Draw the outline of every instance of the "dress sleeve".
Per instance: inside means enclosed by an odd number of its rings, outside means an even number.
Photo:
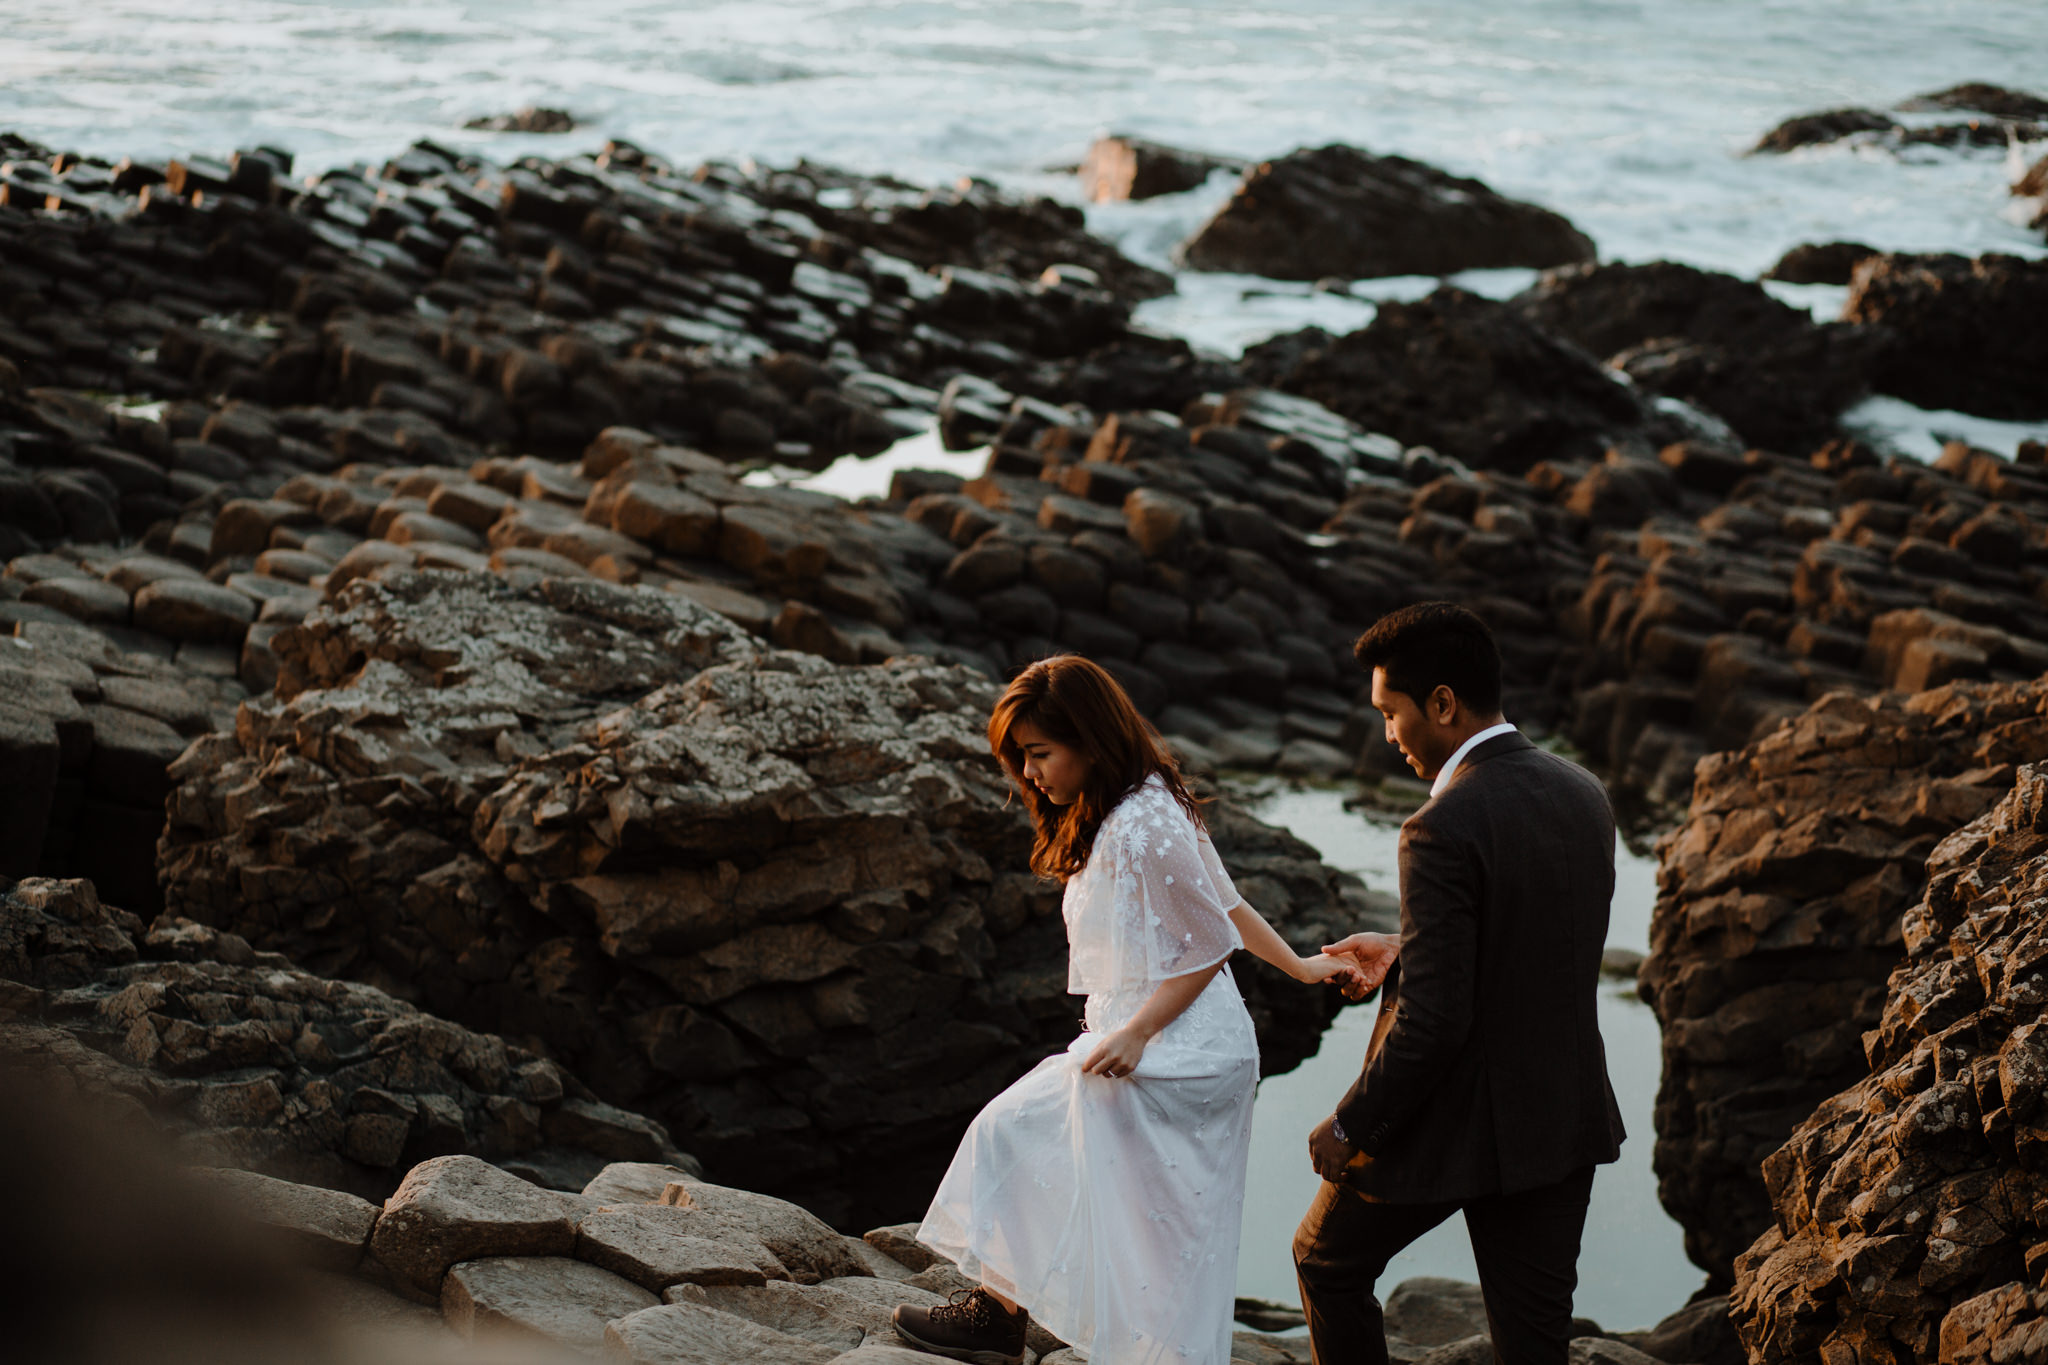
[[[1126,831],[1124,851],[1130,873],[1127,885],[1132,904],[1118,918],[1131,940],[1125,944],[1127,971],[1153,983],[1214,966],[1242,946],[1242,940],[1228,913],[1242,901],[1207,835],[1170,797],[1163,794],[1157,813]]]

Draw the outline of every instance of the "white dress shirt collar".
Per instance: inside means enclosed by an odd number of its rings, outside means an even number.
[[[1512,723],[1503,722],[1476,733],[1463,742],[1442,768],[1432,783],[1431,797],[1439,796],[1445,791],[1468,753],[1480,744],[1499,736],[1516,732],[1516,727]]]

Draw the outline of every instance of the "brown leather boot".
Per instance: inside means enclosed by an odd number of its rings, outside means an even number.
[[[892,1320],[897,1334],[919,1349],[974,1365],[1022,1365],[1029,1314],[1024,1310],[1008,1311],[984,1289],[956,1292],[949,1303],[926,1308],[903,1305],[893,1309]]]

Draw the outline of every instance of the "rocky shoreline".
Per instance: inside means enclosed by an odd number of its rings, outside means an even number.
[[[1071,1034],[1055,896],[1024,871],[1024,829],[978,734],[997,679],[1055,648],[1102,659],[1199,773],[1245,769],[1403,789],[1353,674],[1349,640],[1391,606],[1445,596],[1481,612],[1501,636],[1513,718],[1598,766],[1646,829],[1677,815],[1643,990],[1666,1027],[1657,1152],[1664,1198],[1754,1349],[1788,1361],[1879,1330],[1785,1298],[1790,1255],[1847,1266],[1843,1224],[1793,1206],[1795,1129],[1870,1076],[1859,1040],[1907,991],[1897,926],[1953,833],[2002,801],[2039,753],[2035,680],[2048,670],[2048,450],[1951,447],[1932,465],[1881,456],[1840,432],[1841,412],[1872,391],[2000,419],[2043,419],[2048,263],[1843,250],[1786,272],[1848,272],[1843,319],[1818,324],[1751,282],[1666,263],[1607,265],[1564,219],[1414,163],[1328,147],[1260,164],[1186,251],[1188,263],[1298,277],[1520,262],[1556,267],[1505,303],[1445,287],[1345,337],[1296,332],[1228,362],[1131,326],[1131,307],[1173,283],[1087,234],[1077,209],[972,183],[937,191],[815,166],[678,169],[639,147],[496,166],[424,142],[386,163],[293,180],[288,153],[107,165],[4,138],[0,183],[0,847],[8,943],[83,943],[59,967],[27,948],[5,970],[9,1034],[70,1072],[161,1109],[230,1162],[378,1198],[420,1161],[476,1158],[579,1191],[595,1161],[683,1162],[852,1228],[909,1217],[979,1103]],[[1211,819],[1241,887],[1299,945],[1386,920],[1389,902],[1223,802]],[[903,469],[884,496],[848,503],[790,479],[934,427],[950,450],[988,449],[978,478]],[[1312,1053],[1335,1001],[1245,972],[1272,1072]],[[1210,174],[1140,143],[1090,158],[1098,195]],[[1673,1361],[1718,1359],[1729,1318],[1713,1303],[1635,1346]],[[1927,1300],[1886,1328],[1910,1355],[1949,1315],[2035,1311]],[[449,1074],[395,1080],[353,1060],[413,1053],[430,1033]],[[1358,236],[1363,223],[1427,225],[1427,261]]]

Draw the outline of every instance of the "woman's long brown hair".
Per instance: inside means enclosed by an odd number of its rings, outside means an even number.
[[[1067,880],[1086,866],[1099,825],[1118,803],[1155,773],[1199,826],[1198,805],[1152,726],[1142,717],[1120,684],[1100,666],[1080,656],[1059,655],[1033,663],[1014,679],[993,708],[988,729],[989,744],[1022,795],[1037,828],[1030,866],[1038,875]],[[1054,804],[1024,776],[1024,754],[1013,733],[1020,724],[1028,724],[1047,738],[1077,751],[1090,765],[1080,797],[1065,807]]]

